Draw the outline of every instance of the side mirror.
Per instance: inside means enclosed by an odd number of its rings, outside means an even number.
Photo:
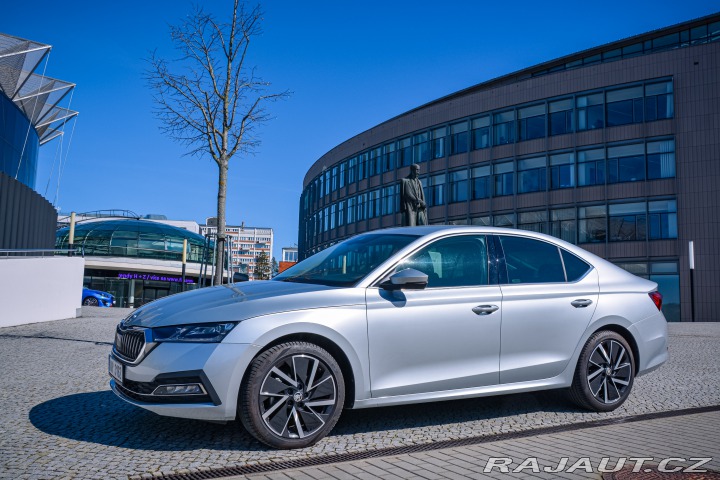
[[[423,289],[427,287],[428,283],[428,275],[412,268],[408,268],[392,274],[387,280],[380,284],[381,288],[388,290],[415,289]]]

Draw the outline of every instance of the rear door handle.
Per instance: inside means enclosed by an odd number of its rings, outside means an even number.
[[[475,314],[480,315],[487,315],[492,313],[498,310],[500,308],[496,305],[481,305],[474,307],[472,310]]]
[[[583,308],[588,306],[592,304],[592,300],[586,299],[578,299],[571,302],[572,303],[570,304],[576,308]]]

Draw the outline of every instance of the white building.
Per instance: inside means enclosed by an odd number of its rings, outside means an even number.
[[[233,268],[238,268],[247,272],[249,281],[255,279],[255,270],[258,256],[264,252],[270,262],[273,256],[273,229],[261,227],[250,227],[243,224],[239,226],[226,225],[226,234],[227,238],[231,243],[231,260]],[[201,235],[214,234],[217,232],[216,219],[213,217],[206,219],[206,224],[200,226],[200,231]]]

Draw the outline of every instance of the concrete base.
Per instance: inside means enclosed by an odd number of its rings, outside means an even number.
[[[82,288],[85,260],[81,257],[19,257],[19,258],[0,258],[0,327],[18,325],[69,318],[79,317],[82,292]]]

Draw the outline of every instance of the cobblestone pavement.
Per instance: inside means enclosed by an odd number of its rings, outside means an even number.
[[[624,470],[653,474],[691,468],[716,473],[720,471],[720,412],[686,415],[551,434],[512,440],[489,442],[477,445],[451,448],[320,466],[287,470],[266,474],[226,477],[226,480],[317,480],[424,479],[433,480],[491,478],[584,478],[599,479],[603,473]]]
[[[670,361],[660,369],[637,380],[632,394],[624,406],[612,413],[600,414],[584,412],[567,403],[559,392],[547,392],[344,412],[332,434],[312,448],[290,451],[269,450],[250,437],[238,423],[222,425],[161,417],[121,401],[109,390],[106,360],[116,323],[128,310],[85,307],[82,318],[0,329],[0,478],[117,478],[239,465],[257,462],[269,462],[478,436],[593,420],[684,408],[720,404],[720,366],[717,361],[717,345],[720,338],[720,324],[670,324]]]

